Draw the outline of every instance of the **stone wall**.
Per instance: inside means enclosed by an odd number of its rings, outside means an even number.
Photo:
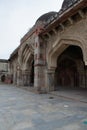
[[[57,13],[49,13],[48,13],[40,17],[35,24],[28,33],[26,33],[24,37],[21,39],[19,47],[17,51],[17,55],[13,54],[10,61],[10,74],[12,75],[13,79],[13,83],[17,85],[25,85],[29,86],[30,84],[30,80],[32,64],[33,62],[34,83],[34,87],[37,91],[41,92],[45,92],[54,90],[55,80],[55,72],[57,67],[57,61],[59,56],[70,46],[74,46],[79,47],[82,51],[83,59],[82,57],[81,61],[79,66],[79,59],[77,64],[77,68],[80,74],[80,77],[79,77],[82,87],[86,87],[87,81],[85,80],[87,76],[87,68],[86,70],[87,62],[87,12],[86,3],[87,2],[83,1],[72,5],[68,9],[59,11],[58,16]],[[52,14],[54,14],[53,17],[56,15],[56,17],[50,21],[51,17]],[[82,61],[83,64],[81,64]],[[51,22],[46,22],[49,21]]]
[[[6,79],[8,74],[9,68],[9,64],[7,60],[0,60],[0,82],[6,82]]]

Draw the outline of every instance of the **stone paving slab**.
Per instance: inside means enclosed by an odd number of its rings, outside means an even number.
[[[36,94],[14,86],[4,85],[0,85],[0,130],[86,130],[87,128],[87,103],[85,102],[75,101],[71,99],[64,98],[59,96],[60,97],[50,94]],[[50,100],[50,97],[54,97],[52,98]]]
[[[83,89],[85,90],[80,90],[78,89],[74,90],[76,89],[71,90],[69,89],[65,90],[64,88],[64,90],[60,89],[61,90],[50,92],[50,93],[57,96],[66,98],[75,100],[80,101],[85,103],[86,102],[87,104],[87,90]]]

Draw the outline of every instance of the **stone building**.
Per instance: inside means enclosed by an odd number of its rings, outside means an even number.
[[[9,59],[10,65],[10,74],[12,75],[13,79],[13,83],[19,86],[20,85],[26,86],[33,87],[39,92],[46,92],[54,90],[56,90],[60,87],[73,88],[87,88],[87,1],[85,0],[64,0],[64,1],[61,8],[59,12],[50,12],[45,14],[38,18],[38,19],[33,27],[29,30],[25,36],[21,39],[19,47],[12,53]]]
[[[8,60],[2,59],[0,59],[0,82],[6,82],[6,79],[8,75],[9,69],[9,65]]]

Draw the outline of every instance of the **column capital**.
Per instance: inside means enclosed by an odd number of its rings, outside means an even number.
[[[50,74],[51,73],[55,73],[55,69],[57,68],[53,67],[55,68],[51,68],[46,71]]]
[[[87,66],[87,61],[85,61],[85,66]]]

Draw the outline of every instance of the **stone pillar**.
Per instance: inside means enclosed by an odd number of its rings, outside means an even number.
[[[49,69],[47,72],[48,77],[47,75],[48,78],[48,91],[54,91],[55,89],[55,68],[53,69]]]
[[[30,84],[30,71],[28,70],[24,70],[22,73],[23,86],[29,86]]]
[[[77,67],[79,75],[79,87],[81,88],[85,88],[85,74],[84,63],[80,60],[78,61],[77,62]]]
[[[17,75],[15,70],[13,73],[13,82],[15,86],[17,83]]]
[[[46,88],[47,90],[46,85],[46,60],[45,56],[46,58],[46,53],[45,49],[47,49],[45,47],[46,45],[42,39],[38,36],[36,36],[35,40],[35,44],[34,59],[34,86],[37,91],[42,93],[46,92]]]
[[[85,66],[85,88],[87,88],[87,66]]]
[[[17,86],[19,86],[23,85],[22,80],[22,72],[20,68],[19,67],[18,65],[17,70]]]

